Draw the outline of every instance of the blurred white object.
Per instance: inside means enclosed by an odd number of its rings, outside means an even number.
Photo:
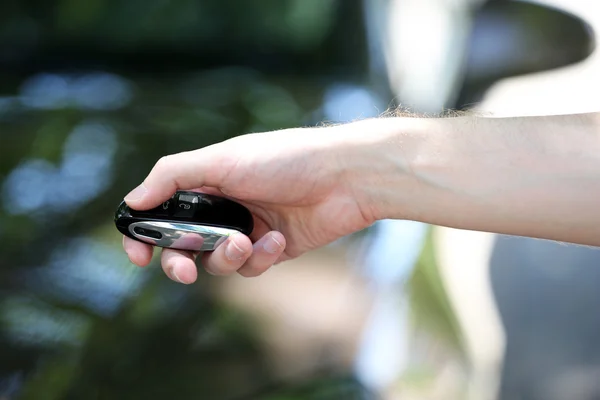
[[[477,0],[365,0],[367,23],[373,58],[371,65],[374,75],[388,75],[391,89],[401,106],[417,112],[440,114],[453,101],[462,80],[462,70],[471,23],[471,10],[481,2]],[[369,323],[366,327],[356,363],[357,374],[366,385],[380,392],[386,391],[399,378],[407,364],[409,349],[409,321],[406,310],[406,301],[401,285],[411,273],[421,250],[427,227],[422,224],[399,221],[383,221],[378,224],[372,245],[367,253],[364,272],[372,281],[376,300]],[[504,335],[489,286],[488,263],[490,244],[480,243],[480,252],[468,251],[451,251],[445,236],[437,237],[444,243],[438,248],[442,253],[442,277],[450,290],[450,300],[457,313],[468,342],[466,346],[474,368],[472,376],[473,385],[472,396],[483,395],[495,398],[504,346]],[[463,277],[458,269],[463,268],[466,262],[470,266],[468,279],[460,282],[461,294],[457,295],[459,277]],[[475,335],[477,327],[483,325],[489,328],[485,342]]]
[[[462,79],[462,66],[465,58],[471,24],[470,11],[482,0],[380,0],[368,3],[372,8],[379,7],[379,12],[371,11],[367,14],[378,21],[371,23],[372,36],[379,37],[382,42],[384,64],[391,88],[402,105],[418,112],[439,113],[454,99]]]
[[[434,231],[434,244],[440,275],[460,326],[470,364],[469,398],[475,400],[491,400],[496,398],[498,393],[506,342],[504,331],[493,294],[489,270],[490,260],[496,235],[486,233],[437,227]]]
[[[364,273],[371,283],[374,301],[370,316],[364,330],[357,357],[355,371],[363,383],[371,389],[380,391],[392,385],[405,369],[409,352],[408,343],[410,329],[407,302],[404,292],[403,285],[410,275],[422,249],[423,242],[428,229],[427,225],[410,221],[394,221],[388,220],[378,223],[374,241],[369,247],[365,257]]]

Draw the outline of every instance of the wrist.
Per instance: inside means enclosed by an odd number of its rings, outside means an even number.
[[[597,171],[600,164],[598,114],[548,117],[494,118],[467,116],[448,118],[393,118],[361,121],[352,125],[346,133],[355,137],[351,151],[346,153],[348,179],[362,210],[366,210],[375,219],[404,219],[457,228],[552,239],[577,243],[598,245],[598,224],[595,218],[597,193],[600,187]]]
[[[413,118],[396,117],[363,120],[340,127],[338,132],[343,135],[347,145],[341,146],[340,161],[345,172],[343,180],[367,217],[374,221],[386,219],[402,219],[423,221],[428,212],[424,207],[434,194],[436,187],[425,178],[427,168],[440,161],[435,156],[445,129],[443,119],[433,118]]]

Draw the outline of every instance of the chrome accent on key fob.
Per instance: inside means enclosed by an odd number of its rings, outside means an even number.
[[[140,211],[131,209],[123,200],[115,213],[115,224],[118,230],[125,235],[135,240],[160,247],[194,251],[212,251],[229,236],[238,232],[248,235],[253,231],[253,218],[249,210],[240,204],[225,198],[201,193],[185,191],[179,191],[162,205],[150,210]]]

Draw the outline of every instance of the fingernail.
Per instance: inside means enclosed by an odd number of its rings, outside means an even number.
[[[136,201],[141,199],[147,192],[147,190],[143,183],[133,190],[125,197],[125,201]]]
[[[172,276],[177,282],[182,283],[183,283],[179,277],[177,275],[175,271],[175,268],[171,268],[171,270],[170,271]]]
[[[276,253],[281,250],[282,246],[273,236],[270,236],[269,240],[266,240],[263,246],[263,247],[267,252],[272,254]]]
[[[228,259],[234,261],[239,260],[244,256],[244,252],[235,242],[231,237],[230,240],[225,250],[225,254]]]

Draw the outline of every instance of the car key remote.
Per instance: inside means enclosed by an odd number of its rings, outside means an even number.
[[[135,240],[160,247],[194,251],[212,251],[229,236],[238,232],[248,235],[253,231],[253,217],[247,208],[236,202],[222,197],[195,192],[179,191],[161,205],[153,209],[141,211],[131,209],[123,200],[115,212],[115,224],[118,230],[125,235]]]

